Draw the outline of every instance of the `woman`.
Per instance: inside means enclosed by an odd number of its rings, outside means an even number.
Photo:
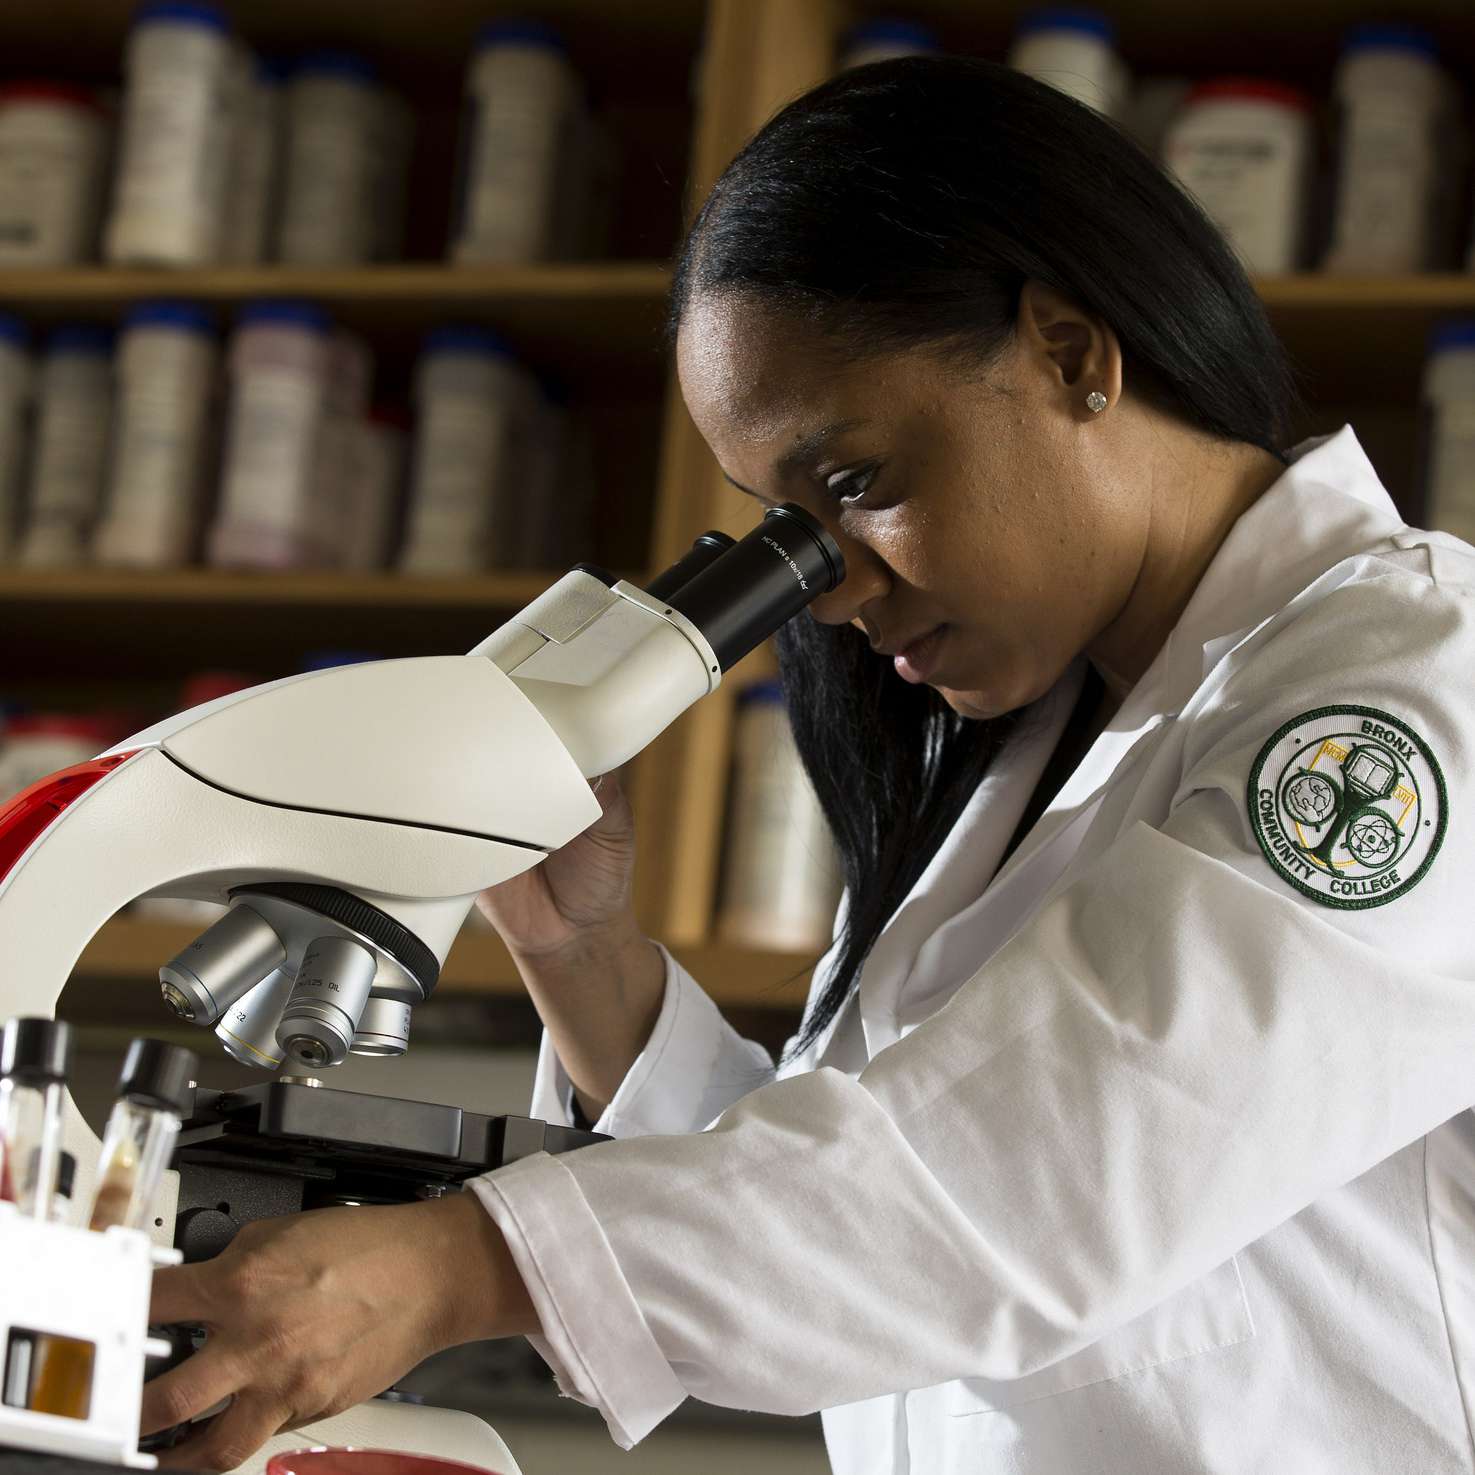
[[[1210,225],[1132,144],[1084,109],[1020,75],[965,60],[909,60],[866,68],[821,86],[777,116],[727,169],[686,243],[674,290],[677,363],[689,410],[730,480],[761,503],[799,501],[838,539],[849,573],[784,635],[782,657],[797,737],[844,854],[849,901],[798,1037],[777,1069],[632,922],[630,813],[608,785],[603,820],[541,868],[484,895],[548,1028],[533,1110],[564,1121],[577,1110],[623,1141],[492,1173],[455,1201],[254,1226],[219,1262],[160,1274],[155,1316],[211,1322],[212,1345],[148,1393],[147,1426],[238,1398],[177,1460],[229,1467],[276,1430],[366,1397],[434,1348],[471,1337],[531,1333],[569,1392],[601,1408],[620,1444],[633,1445],[685,1397],[791,1414],[823,1408],[833,1464],[841,1472],[1469,1471],[1475,1242],[1471,1127],[1475,967],[1462,822],[1475,765],[1475,557],[1463,543],[1405,528],[1349,429],[1283,455],[1289,375],[1251,288]]]

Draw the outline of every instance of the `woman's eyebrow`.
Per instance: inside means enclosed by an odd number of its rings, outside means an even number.
[[[798,437],[776,462],[776,472],[781,477],[789,474],[814,458],[824,447],[828,441],[842,433],[858,428],[868,423],[862,420],[852,419],[832,423]],[[749,496],[759,497],[758,493],[740,483],[723,469],[724,479],[737,489]]]
[[[776,468],[781,476],[812,460],[833,437],[867,424],[863,420],[849,419],[832,423],[798,437],[787,451],[779,458]]]

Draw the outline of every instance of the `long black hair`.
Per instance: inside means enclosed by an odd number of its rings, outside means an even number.
[[[1000,65],[958,58],[910,58],[863,67],[822,84],[781,110],[729,164],[697,217],[679,256],[673,286],[670,332],[696,293],[738,294],[798,316],[859,355],[924,347],[982,365],[999,354],[1013,335],[1022,286],[1032,278],[1063,292],[1115,330],[1132,389],[1193,428],[1279,454],[1296,395],[1288,363],[1249,281],[1219,232],[1161,168],[1112,124],[1046,85]],[[806,1016],[795,1051],[819,1035],[852,990],[875,940],[949,832],[1008,734],[1013,717],[982,723],[958,718],[935,691],[903,682],[856,629],[791,620],[778,639],[781,669],[797,746],[837,841],[849,899],[826,987]]]

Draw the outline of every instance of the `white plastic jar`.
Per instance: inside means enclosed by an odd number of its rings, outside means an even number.
[[[70,567],[85,564],[104,486],[113,397],[112,335],[108,330],[86,324],[55,329],[47,343],[38,374],[36,438],[19,562],[28,567]]]
[[[1010,66],[1052,86],[1110,118],[1122,116],[1131,80],[1126,68],[1114,49],[1115,29],[1108,16],[1089,8],[1051,7],[1026,12],[1018,24],[1007,59]]]
[[[197,265],[218,259],[239,75],[225,16],[215,6],[198,0],[156,0],[139,8],[128,38],[122,135],[112,207],[103,242],[107,260],[122,264]]]
[[[1432,334],[1422,384],[1422,397],[1426,411],[1427,443],[1424,521],[1429,526],[1475,542],[1475,319],[1443,323]]]
[[[842,887],[837,856],[828,826],[798,755],[778,682],[759,682],[740,694],[717,923],[718,935],[726,942],[758,948],[801,951],[827,947]]]
[[[0,806],[22,790],[60,770],[90,760],[122,737],[115,722],[103,715],[47,712],[21,712],[7,719],[0,740]]]
[[[1315,144],[1311,103],[1303,93],[1273,81],[1258,79],[1224,79],[1195,86],[1165,137],[1164,163],[1217,224],[1249,272],[1268,274],[1292,272],[1302,264],[1313,174]]]
[[[328,315],[315,304],[298,301],[257,300],[243,306],[228,353],[229,393],[219,508],[207,545],[207,560],[216,566],[278,569],[311,566],[320,559],[314,543],[314,495],[317,482],[317,454],[328,389],[331,337]]]
[[[203,493],[210,442],[209,431],[218,361],[213,321],[203,306],[187,302],[160,300],[138,304],[127,317],[119,342],[117,361],[117,402],[110,475],[104,513],[94,540],[94,558],[99,564],[150,569],[178,568],[192,561],[200,539]]]
[[[345,545],[349,538],[349,500],[356,469],[356,434],[368,411],[373,373],[373,357],[364,339],[339,329],[332,333],[329,345],[327,392],[324,397],[315,459],[311,522],[312,562],[326,566],[343,566]]]
[[[867,64],[909,56],[938,54],[941,50],[936,33],[930,27],[904,19],[882,18],[853,26],[842,41],[837,70],[844,71]]]
[[[1338,125],[1338,174],[1326,271],[1348,273],[1406,273],[1447,265],[1451,217],[1458,183],[1449,145],[1457,127],[1457,99],[1451,80],[1439,64],[1434,38],[1416,27],[1366,24],[1349,31],[1335,77]]]
[[[72,264],[91,259],[96,250],[108,140],[108,123],[94,95],[85,89],[49,82],[14,82],[0,88],[0,266],[44,266]]]
[[[33,377],[25,325],[13,315],[0,314],[0,562],[9,561],[15,553],[19,536],[20,506],[20,475],[24,461]]]
[[[534,21],[497,22],[482,28],[467,82],[472,117],[451,255],[456,261],[513,263],[549,260],[569,254],[571,243],[560,238],[560,174],[579,165],[571,155],[584,131],[580,122],[583,105],[581,82],[569,60],[563,39],[553,28]]]
[[[335,51],[310,54],[295,66],[286,87],[285,160],[278,256],[285,263],[326,265],[368,262],[373,257],[384,149],[382,99],[372,66],[356,53]]]
[[[367,418],[359,420],[352,429],[350,473],[346,491],[341,566],[352,571],[382,570],[388,562],[394,524],[404,486],[408,451],[408,416],[399,410],[376,407]]]
[[[230,173],[222,231],[221,260],[232,263],[251,264],[266,260],[278,209],[282,175],[285,107],[282,71],[275,63],[243,53],[243,64],[249,76],[241,83],[241,106],[231,152]]]
[[[561,565],[571,547],[577,546],[588,557],[586,526],[588,509],[572,505],[569,480],[572,427],[565,389],[552,381],[541,382],[530,414],[518,439],[519,497],[505,499],[499,506],[501,525],[494,529],[492,559],[494,567],[545,570]]]
[[[521,496],[519,444],[534,411],[536,388],[502,339],[485,328],[463,326],[441,328],[428,336],[415,377],[418,424],[414,447],[405,545],[399,563],[403,573],[431,575],[467,574],[483,571],[494,563],[493,536],[507,522],[506,499]]]

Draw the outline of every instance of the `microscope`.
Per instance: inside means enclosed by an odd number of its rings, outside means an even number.
[[[586,564],[571,571],[467,654],[390,660],[300,674],[211,701],[152,726],[96,758],[41,780],[0,810],[0,1016],[50,1014],[85,944],[117,910],[139,897],[195,898],[227,905],[225,914],[159,971],[164,1002],[177,1018],[211,1031],[231,1057],[268,1072],[324,1071],[353,1054],[387,1057],[406,1051],[415,1007],[431,996],[446,955],[479,892],[530,868],[599,818],[591,780],[624,764],[719,682],[724,671],[845,576],[839,548],[801,507],[775,506],[743,540],[703,533],[684,557],[643,589]],[[221,1249],[241,1220],[331,1202],[383,1202],[456,1188],[466,1178],[533,1151],[569,1151],[597,1138],[525,1119],[477,1117],[458,1109],[343,1092],[288,1077],[233,1093],[199,1092],[153,1216],[156,1240],[195,1259]],[[63,1137],[78,1163],[77,1201],[87,1202],[99,1142],[69,1098]],[[366,1443],[352,1412],[314,1427],[307,1443]],[[408,1426],[372,1436],[395,1447],[452,1453]],[[461,1458],[476,1460],[462,1439],[449,1440]],[[399,1418],[445,1411],[398,1408]]]

